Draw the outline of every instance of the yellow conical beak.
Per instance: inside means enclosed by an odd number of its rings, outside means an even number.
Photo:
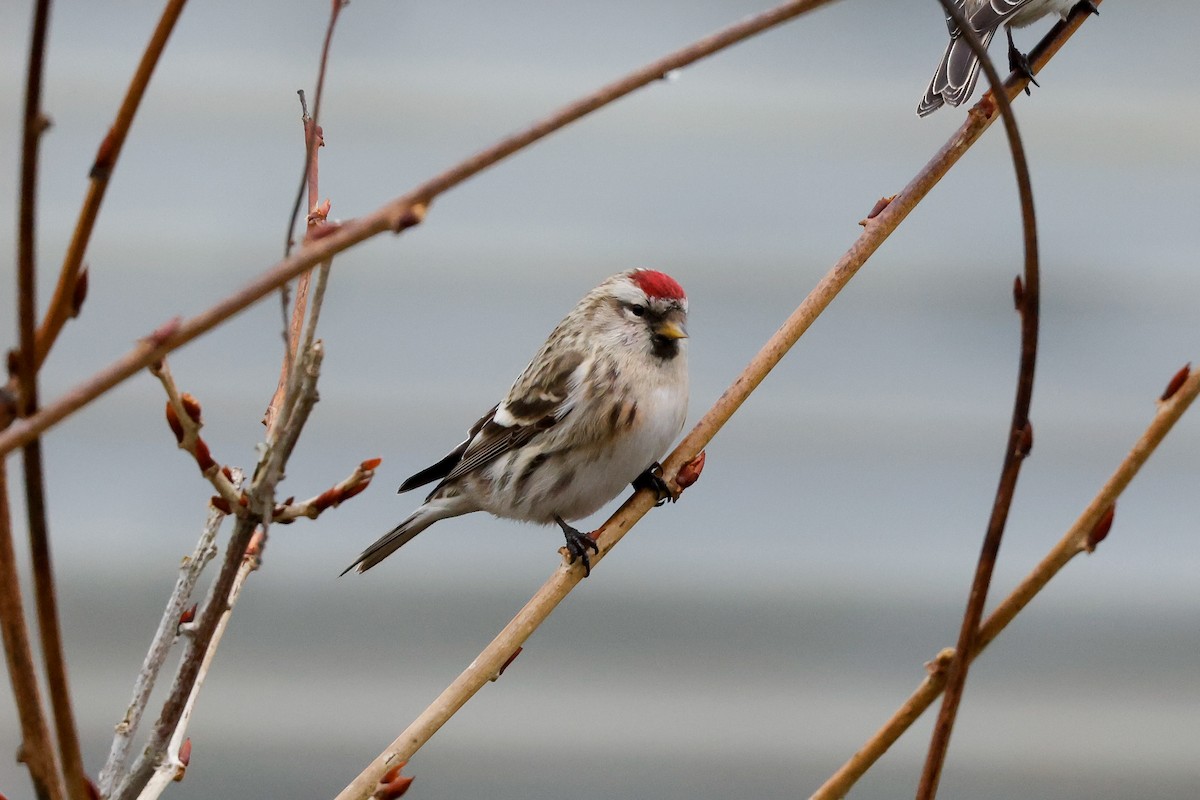
[[[687,332],[681,325],[673,321],[665,320],[654,329],[655,334],[671,340],[675,340],[687,338]]]

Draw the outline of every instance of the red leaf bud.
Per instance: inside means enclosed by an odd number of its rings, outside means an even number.
[[[404,795],[413,781],[414,777],[404,776],[400,774],[407,761],[402,761],[388,770],[380,780],[372,797],[378,800],[394,800]]]
[[[1190,361],[1172,377],[1160,399],[1163,402],[1167,401],[1177,393],[1189,376],[1190,372]]]
[[[212,458],[206,443],[201,439],[197,438],[195,445],[195,457],[198,465],[202,473],[206,473],[211,469],[217,466],[216,461]]]
[[[681,467],[675,478],[675,482],[681,490],[686,489],[695,483],[699,478],[703,470],[706,460],[706,451],[701,451],[698,455],[686,464]]]
[[[1115,503],[1104,512],[1088,535],[1085,547],[1088,553],[1093,552],[1098,544],[1106,538],[1109,533],[1112,526],[1115,514]]]
[[[71,317],[78,317],[87,295],[89,272],[85,264],[81,269],[76,278],[72,294],[71,311]]]
[[[174,408],[169,401],[166,405],[165,413],[168,424],[176,439],[177,443],[182,443],[184,436],[184,431],[182,425]]]
[[[201,425],[202,417],[201,406],[194,396],[186,392],[181,395],[181,404],[185,412],[192,421]]]

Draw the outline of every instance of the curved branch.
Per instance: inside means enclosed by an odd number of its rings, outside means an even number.
[[[946,686],[942,705],[935,723],[917,795],[921,800],[932,800],[936,795],[956,715],[962,696],[976,638],[1021,466],[1032,445],[1032,428],[1029,420],[1037,353],[1040,286],[1036,219],[1027,161],[1010,100],[1003,90],[1004,84],[960,6],[951,0],[938,0],[976,56],[992,88],[991,94],[1001,113],[1011,152],[1020,200],[1024,250],[1024,281],[1017,280],[1015,293],[1017,309],[1021,317],[1021,352],[1011,424],[1006,440],[1002,471],[963,618],[955,653],[948,666]]]

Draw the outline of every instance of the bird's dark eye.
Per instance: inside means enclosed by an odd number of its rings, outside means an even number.
[[[635,316],[640,317],[644,316],[646,310],[645,306],[639,304],[635,304],[630,306],[630,310]]]

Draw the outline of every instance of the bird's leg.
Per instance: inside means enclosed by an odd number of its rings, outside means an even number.
[[[661,464],[655,462],[630,483],[635,490],[649,489],[655,492],[657,497],[655,506],[660,507],[668,501],[674,503],[677,499],[677,495],[661,476]]]
[[[1081,2],[1077,3],[1077,6],[1082,6],[1087,13],[1099,16],[1099,9],[1092,0],[1081,0]]]
[[[590,535],[582,532],[569,525],[560,516],[555,516],[555,521],[561,528],[565,537],[566,548],[571,557],[571,564],[577,559],[581,559],[585,570],[585,577],[590,576],[590,561],[587,551],[591,550],[598,553],[598,545]]]
[[[1015,45],[1012,34],[1011,27],[1005,26],[1008,40],[1008,55],[1010,71],[1024,76],[1035,86],[1041,86],[1036,80],[1030,63],[1026,54],[1020,52]],[[1028,83],[1023,90],[1028,96],[1031,92]]]

